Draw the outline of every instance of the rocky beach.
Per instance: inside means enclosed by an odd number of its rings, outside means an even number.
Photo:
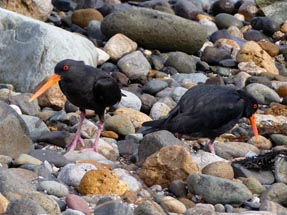
[[[167,215],[287,215],[287,2],[280,0],[150,0],[146,1],[94,0],[52,0],[10,1],[0,0],[0,179],[0,214],[17,215]],[[260,140],[254,138],[249,120],[244,117],[229,131],[216,138],[214,155],[206,150],[208,139],[185,135],[180,139],[171,132],[163,130],[143,135],[142,123],[165,117],[175,106],[185,92],[198,84],[211,84],[245,90],[257,100],[259,107],[255,114]],[[68,101],[58,85],[53,86],[36,100],[29,102],[30,98],[54,72],[55,64],[65,59],[80,60],[109,74],[117,81],[123,95],[119,103],[106,109],[104,128],[96,152],[81,150],[92,146],[97,134],[99,118],[93,110],[87,110],[81,133],[85,146],[78,145],[75,151],[67,151],[66,147],[75,135],[80,119],[80,109]]]

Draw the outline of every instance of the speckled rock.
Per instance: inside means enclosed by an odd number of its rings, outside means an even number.
[[[216,176],[218,177],[232,180],[234,178],[234,174],[233,169],[230,164],[230,163],[222,161],[217,161],[219,162],[214,162],[206,166],[202,169],[202,173],[208,175]]]
[[[279,74],[278,70],[275,65],[273,60],[268,53],[264,51],[256,42],[252,41],[248,41],[242,46],[238,54],[237,53],[236,60],[239,62],[245,62],[252,61],[256,63],[256,65],[260,66],[260,67],[264,68],[269,72],[275,74]]]
[[[158,184],[164,187],[168,187],[171,182],[175,180],[185,180],[189,174],[200,173],[200,169],[198,165],[193,161],[188,151],[184,148],[180,146],[174,145],[176,146],[168,146],[163,148],[156,153],[148,157],[140,170],[139,175],[144,182],[149,186],[153,185]]]
[[[103,169],[101,170],[92,170],[86,173],[82,179],[80,183],[79,188],[80,193],[85,195],[90,194],[118,194],[120,195],[127,191],[128,189],[127,185],[120,181],[118,177],[108,169]]]

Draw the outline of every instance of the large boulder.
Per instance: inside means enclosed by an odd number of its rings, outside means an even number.
[[[117,11],[105,17],[101,24],[102,31],[107,37],[111,37],[117,33],[121,33],[125,35],[142,46],[149,49],[157,49],[161,51],[182,51],[191,54],[195,53],[201,48],[207,37],[207,27],[193,21],[174,15],[146,8],[129,8],[129,9]]]
[[[36,20],[0,8],[0,51],[1,55],[0,62],[0,82],[9,83],[13,84],[17,91],[26,92],[31,92],[37,84],[45,78],[45,77],[54,73],[54,67],[56,63],[64,59],[68,58],[85,61],[85,63],[93,66],[97,66],[97,60],[98,54],[96,48],[93,43],[84,37]]]

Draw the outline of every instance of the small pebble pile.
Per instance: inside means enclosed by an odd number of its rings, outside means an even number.
[[[287,1],[249,0],[164,0],[130,1],[75,0],[13,1],[0,0],[0,114],[0,214],[19,215],[41,214],[66,215],[157,215],[173,214],[196,215],[252,214],[259,215],[287,215],[287,33]],[[259,140],[254,140],[248,119],[241,119],[233,129],[217,138],[215,145],[216,156],[203,150],[208,139],[194,139],[188,136],[178,139],[172,133],[162,130],[142,136],[141,132],[143,122],[158,119],[167,115],[187,90],[200,83],[204,83],[243,88],[257,99],[259,108],[255,115],[260,136]],[[82,146],[78,146],[75,151],[67,152],[65,146],[72,140],[80,118],[78,108],[68,102],[58,86],[54,86],[37,100],[28,102],[31,95],[53,71],[55,63],[66,58],[82,60],[87,64],[99,68],[113,76],[121,87],[123,96],[120,102],[106,110],[104,128],[98,146],[98,152],[81,152]],[[92,110],[87,110],[87,117],[83,124],[82,134],[86,147],[90,147],[97,133],[97,118]],[[256,158],[266,153],[272,153],[259,162]],[[247,158],[251,159],[249,165],[239,162]]]

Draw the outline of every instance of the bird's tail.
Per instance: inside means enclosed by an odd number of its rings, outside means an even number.
[[[143,123],[142,125],[143,127],[147,127],[148,128],[144,130],[142,129],[141,128],[141,132],[144,136],[145,135],[149,133],[163,129],[162,126],[164,125],[165,121],[165,119],[158,119],[160,120],[148,121]]]

